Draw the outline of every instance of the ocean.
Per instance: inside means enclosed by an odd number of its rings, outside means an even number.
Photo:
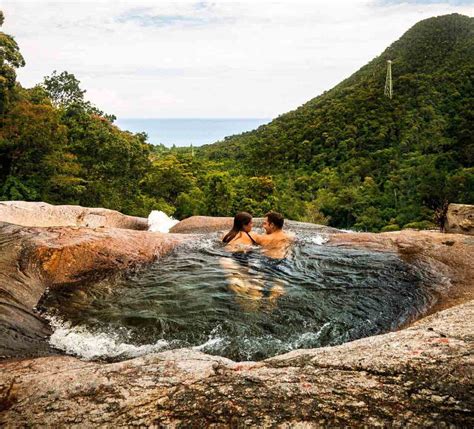
[[[272,120],[268,118],[183,118],[164,119],[162,118],[146,119],[128,119],[125,118],[116,120],[115,124],[124,130],[135,132],[146,132],[148,136],[148,142],[155,145],[160,144],[170,147],[174,145],[179,146],[199,146],[215,142],[221,140],[225,137],[256,129],[261,125],[268,123]]]

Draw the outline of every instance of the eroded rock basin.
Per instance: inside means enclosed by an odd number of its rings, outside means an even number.
[[[431,425],[450,424],[472,427],[472,348],[473,332],[472,279],[473,241],[466,236],[408,231],[388,234],[330,234],[327,246],[393,252],[408,265],[433,272],[447,280],[445,290],[437,290],[437,302],[430,311],[436,313],[404,330],[362,339],[335,347],[293,351],[261,362],[236,362],[187,348],[152,354],[118,363],[84,362],[73,357],[53,356],[15,360],[7,359],[0,364],[0,423],[7,426],[42,424],[96,425],[129,424],[184,426],[271,425],[356,425],[395,424]],[[2,248],[2,327],[7,334],[3,354],[13,356],[16,342],[27,344],[34,337],[41,345],[50,327],[32,311],[47,286],[53,288],[76,284],[150,262],[172,250],[189,236],[109,229],[59,228],[27,228],[3,224],[1,230],[2,237],[9,237],[8,246]],[[31,349],[23,348],[20,354],[46,354],[36,346]]]
[[[298,238],[284,260],[268,258],[256,248],[246,254],[229,254],[219,241],[219,234],[205,234],[188,243],[183,243],[156,261],[137,271],[105,279],[99,282],[60,288],[49,292],[40,303],[40,307],[55,329],[49,342],[56,348],[83,358],[92,359],[122,360],[147,353],[187,347],[238,361],[257,361],[300,348],[313,348],[338,344],[369,336],[392,331],[420,317],[437,301],[441,291],[449,289],[449,280],[439,274],[403,261],[397,252],[325,245],[326,238],[318,234],[292,228]]]

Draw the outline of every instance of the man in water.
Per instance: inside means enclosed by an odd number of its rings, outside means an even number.
[[[285,258],[288,250],[294,239],[294,236],[289,234],[283,230],[284,221],[284,217],[279,213],[271,211],[265,215],[263,225],[266,235],[255,235],[254,238],[257,243],[262,246],[262,252],[270,258],[281,259]]]

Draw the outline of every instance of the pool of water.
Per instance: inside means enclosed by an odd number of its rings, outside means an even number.
[[[42,303],[55,330],[50,342],[57,348],[87,358],[123,359],[150,352],[185,347],[194,347],[205,352],[239,360],[259,360],[298,348],[311,348],[339,344],[352,340],[396,329],[426,311],[436,298],[431,276],[402,261],[396,253],[321,245],[321,237],[302,232],[285,260],[271,260],[255,250],[243,258],[230,256],[223,248],[215,235],[193,244],[183,244],[170,254],[140,271],[79,287],[61,289],[47,295]]]

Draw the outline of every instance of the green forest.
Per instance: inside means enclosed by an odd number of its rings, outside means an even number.
[[[372,61],[332,89],[254,131],[228,137],[223,141],[198,148],[169,148],[149,144],[145,133],[132,133],[120,130],[114,123],[115,117],[102,111],[85,99],[86,92],[71,72],[53,72],[32,88],[24,88],[16,78],[16,70],[26,65],[21,50],[12,36],[0,32],[0,200],[20,200],[110,208],[132,215],[147,216],[151,210],[161,210],[179,219],[193,215],[232,216],[243,209],[258,217],[270,210],[280,211],[286,218],[366,231],[387,231],[410,227],[421,228],[437,227],[449,202],[474,204],[474,19],[456,14],[422,20]],[[392,60],[394,94],[392,100],[384,95],[387,60]],[[0,14],[0,26],[5,18]]]

